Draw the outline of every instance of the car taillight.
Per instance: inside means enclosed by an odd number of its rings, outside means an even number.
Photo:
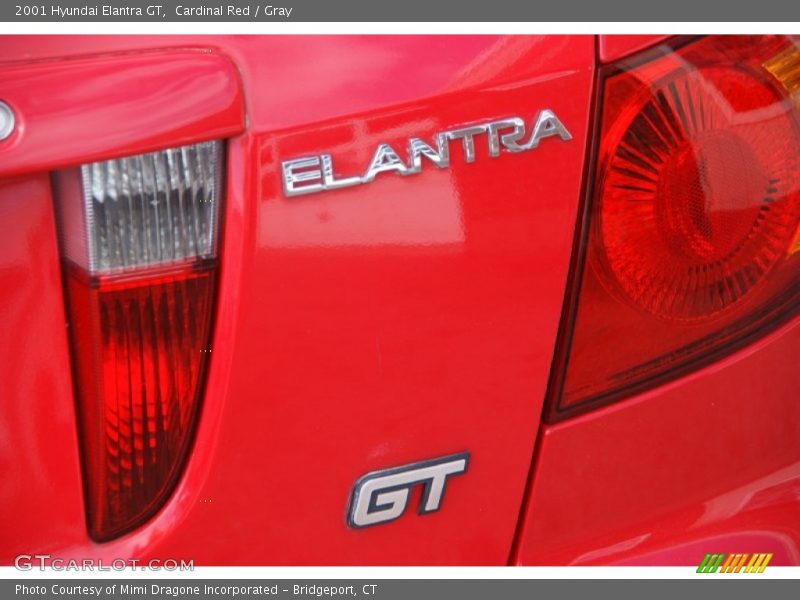
[[[776,36],[710,36],[675,48],[661,47],[608,68],[601,75],[601,115],[594,178],[587,196],[580,254],[568,300],[551,386],[546,420],[553,421],[632,394],[695,369],[757,338],[798,312],[800,292],[800,48],[794,39]]]
[[[57,173],[54,178],[65,281],[89,531],[94,540],[103,541],[119,535],[142,523],[159,509],[175,485],[187,453],[199,407],[209,349],[214,299],[221,184],[222,143],[204,143],[92,164]]]

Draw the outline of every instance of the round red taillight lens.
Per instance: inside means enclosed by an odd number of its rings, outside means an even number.
[[[640,91],[638,100],[624,111],[604,141],[597,196],[596,251],[591,255],[602,262],[610,280],[634,303],[661,318],[681,320],[706,319],[731,308],[749,294],[782,259],[800,224],[800,112],[786,109],[787,98],[778,81],[766,77],[763,70],[747,70],[723,58],[727,64],[676,70]]]
[[[629,396],[709,363],[776,328],[798,314],[800,296],[800,46],[794,38],[782,36],[712,36],[660,47],[603,69],[601,80],[601,117],[594,175],[588,194],[579,258],[575,270],[550,390],[548,420],[557,420],[597,405]]]

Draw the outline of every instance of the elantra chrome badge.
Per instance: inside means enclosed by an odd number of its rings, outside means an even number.
[[[450,141],[460,141],[466,163],[475,162],[475,137],[481,135],[487,135],[489,157],[499,157],[502,148],[511,153],[517,153],[535,149],[543,139],[554,136],[566,141],[573,139],[571,134],[550,109],[541,110],[533,122],[530,135],[526,137],[526,123],[521,117],[511,117],[500,120],[479,123],[435,134],[436,148],[419,138],[409,138],[406,149],[407,159],[403,160],[390,144],[380,144],[374,152],[372,160],[362,175],[340,177],[335,171],[331,154],[323,154],[282,161],[282,175],[284,194],[289,197],[354,186],[372,182],[379,173],[392,172],[405,176],[421,173],[424,158],[440,169],[450,167]]]
[[[389,522],[398,519],[406,511],[411,488],[417,485],[423,485],[422,495],[418,509],[418,514],[422,515],[440,510],[448,478],[466,472],[470,453],[460,453],[440,458],[369,473],[360,478],[354,486],[348,512],[348,525],[356,529]]]

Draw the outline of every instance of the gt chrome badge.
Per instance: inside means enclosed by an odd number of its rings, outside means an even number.
[[[352,495],[348,512],[348,526],[355,528],[360,528],[390,522],[400,517],[406,510],[411,488],[417,485],[423,485],[422,495],[418,509],[418,514],[422,515],[440,510],[448,478],[452,476],[464,473],[467,469],[469,453],[460,453],[440,458],[414,463],[394,468],[372,472],[365,475],[356,482]]]
[[[410,138],[406,145],[407,158],[405,162],[391,145],[383,143],[378,146],[370,163],[362,175],[340,177],[335,171],[331,154],[323,154],[282,161],[282,177],[284,193],[289,197],[359,185],[374,181],[378,174],[392,171],[400,175],[410,175],[422,172],[423,158],[440,169],[450,167],[450,141],[460,141],[465,163],[475,162],[475,136],[487,135],[489,157],[498,157],[503,149],[514,154],[535,149],[543,139],[556,136],[565,142],[572,139],[571,134],[551,110],[545,108],[532,122],[530,135],[526,135],[526,123],[521,117],[511,117],[500,120],[483,122],[435,134],[436,148],[419,138]]]

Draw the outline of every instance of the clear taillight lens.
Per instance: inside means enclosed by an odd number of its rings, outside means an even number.
[[[59,206],[66,259],[93,273],[110,273],[215,256],[222,144],[218,142],[204,142],[199,144],[81,166],[79,177],[75,178],[76,172],[69,173],[73,180],[58,183],[76,186],[71,196],[81,195],[82,203],[73,198]]]
[[[629,395],[697,368],[748,342],[797,313],[800,296],[800,254],[797,247],[800,218],[800,50],[795,40],[778,36],[712,36],[674,48],[662,47],[609,68],[602,79],[602,117],[593,190],[588,201],[582,251],[551,391],[549,420],[556,420],[585,409]]]
[[[89,529],[94,540],[111,539],[142,523],[157,511],[173,489],[188,451],[198,411],[209,352],[214,299],[221,181],[222,143],[206,143],[87,165],[78,170],[59,172],[55,179],[74,370]]]

